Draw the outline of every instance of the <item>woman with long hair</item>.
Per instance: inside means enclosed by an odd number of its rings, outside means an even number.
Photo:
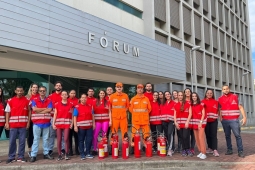
[[[217,138],[218,120],[219,111],[218,108],[218,101],[216,100],[215,99],[213,90],[207,88],[204,99],[202,101],[204,104],[205,109],[205,113],[207,116],[207,124],[205,128],[206,137],[208,148],[206,152],[207,153],[213,153],[214,156],[218,157],[219,155],[219,154],[217,150],[217,146],[218,142]]]
[[[164,98],[164,93],[161,91],[157,92],[159,93],[159,101],[162,105]]]
[[[109,103],[106,99],[106,93],[104,90],[100,90],[97,98],[96,103],[94,107],[94,114],[95,124],[95,128],[93,136],[93,155],[96,155],[97,153],[97,145],[98,135],[101,130],[104,133],[101,135],[107,135],[107,131],[109,126],[111,126],[111,114],[109,114]]]
[[[78,134],[79,144],[79,148],[80,152],[81,160],[85,160],[87,158],[94,158],[94,156],[90,154],[90,151],[93,138],[93,129],[95,128],[95,124],[94,117],[92,112],[93,108],[93,105],[92,107],[88,104],[87,103],[87,95],[85,94],[81,94],[80,101],[81,102],[77,105],[76,106],[74,110],[74,129]],[[84,149],[84,145],[86,145],[86,154],[84,150]]]
[[[5,123],[5,107],[6,105],[3,92],[3,88],[0,87],[0,137],[1,137],[3,129],[4,129]]]
[[[74,131],[74,128],[72,128],[71,130],[70,128],[69,139],[69,155],[72,156],[73,156],[73,137],[74,135],[75,149],[75,154],[78,155],[79,155],[78,142],[78,136],[77,132]],[[74,90],[70,90],[68,100],[69,103],[70,101],[73,105],[75,107],[79,102],[78,98],[76,98],[76,91]]]
[[[73,104],[67,100],[68,98],[68,92],[66,91],[62,91],[61,94],[62,101],[60,102],[55,103],[55,109],[53,121],[53,129],[55,129],[57,134],[57,143],[58,155],[59,155],[57,160],[59,161],[62,160],[61,148],[62,138],[62,134],[64,135],[65,151],[65,160],[69,160],[69,137],[70,129],[72,128],[73,124],[73,115],[72,117],[73,109]]]
[[[34,101],[34,99],[39,97],[40,96],[38,92],[38,88],[39,88],[38,84],[34,83],[32,83],[29,88],[28,92],[26,96],[30,101],[30,107],[33,99]],[[31,148],[33,144],[33,138],[34,140],[33,131],[33,123],[30,119],[30,125],[28,131],[27,141],[28,149],[28,154],[30,158],[31,156]],[[32,106],[31,109],[32,111]]]
[[[199,152],[201,152],[196,156],[201,159],[206,159],[206,154],[205,135],[206,117],[205,113],[204,104],[200,102],[200,99],[197,93],[193,92],[192,95],[192,102],[191,106],[192,110],[192,122],[193,126],[192,126],[194,133],[195,138]]]
[[[163,132],[162,128],[162,124],[161,117],[160,108],[159,93],[155,91],[153,94],[153,101],[151,103],[151,107],[152,109],[150,113],[150,125],[151,131],[153,138],[153,152],[155,152],[157,151],[156,136],[156,135],[158,132],[161,133]]]
[[[190,143],[191,148],[190,149],[193,155],[195,154],[195,149],[194,151],[195,143],[195,138],[194,134],[193,129],[190,129],[190,135],[191,141],[190,139],[191,145]],[[192,92],[191,89],[187,88],[184,90],[184,95],[185,101],[189,103],[190,104],[191,104],[192,96],[191,97]]]
[[[182,145],[182,156],[193,156],[193,155],[190,150],[190,129],[192,126],[190,123],[191,118],[192,114],[191,107],[190,103],[185,101],[184,94],[182,91],[178,92],[178,98],[179,102],[175,105],[174,110],[174,120],[176,128],[180,136],[180,138]]]

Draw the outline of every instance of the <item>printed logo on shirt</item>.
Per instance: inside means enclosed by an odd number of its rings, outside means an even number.
[[[138,104],[138,102],[134,102],[134,104]]]
[[[147,104],[149,104],[145,101],[142,103]]]
[[[237,104],[237,103],[234,99],[231,104]]]
[[[189,112],[189,111],[188,107],[187,110],[186,108],[184,112]]]
[[[117,99],[113,99],[113,102],[117,102],[119,100]]]
[[[126,99],[122,99],[123,102],[126,102]]]
[[[27,107],[24,107],[24,110],[27,110]]]
[[[217,109],[216,103],[213,107],[213,108]]]

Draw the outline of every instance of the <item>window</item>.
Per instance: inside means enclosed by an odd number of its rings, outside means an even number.
[[[142,18],[142,12],[122,2],[118,0],[104,0],[104,1],[117,7],[131,14],[140,18]]]

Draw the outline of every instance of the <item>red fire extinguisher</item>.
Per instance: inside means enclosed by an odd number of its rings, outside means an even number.
[[[108,157],[108,141],[106,136],[104,132],[104,134],[102,140],[104,148],[104,157]]]
[[[118,143],[115,139],[112,143],[112,159],[117,159],[118,157]]]
[[[104,144],[103,140],[100,140],[98,143],[98,158],[100,159],[104,159],[105,158],[104,149]]]
[[[159,156],[164,157],[166,156],[166,139],[164,135],[165,134],[161,135],[160,135],[157,140],[158,154]]]
[[[146,153],[146,157],[152,157],[152,146],[153,142],[152,144],[152,138],[151,137],[147,137],[145,141]]]
[[[140,158],[141,156],[141,144],[139,131],[137,130],[134,136],[134,152],[135,158]]]
[[[128,159],[129,155],[129,143],[127,131],[124,135],[124,138],[122,144],[122,158],[124,159]]]

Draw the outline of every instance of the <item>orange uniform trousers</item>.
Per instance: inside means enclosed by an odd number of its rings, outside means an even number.
[[[126,117],[122,119],[114,118],[112,118],[112,124],[111,129],[112,133],[118,132],[119,127],[121,130],[122,138],[123,140],[125,132],[129,132],[128,131],[127,125],[128,127],[127,117]]]

